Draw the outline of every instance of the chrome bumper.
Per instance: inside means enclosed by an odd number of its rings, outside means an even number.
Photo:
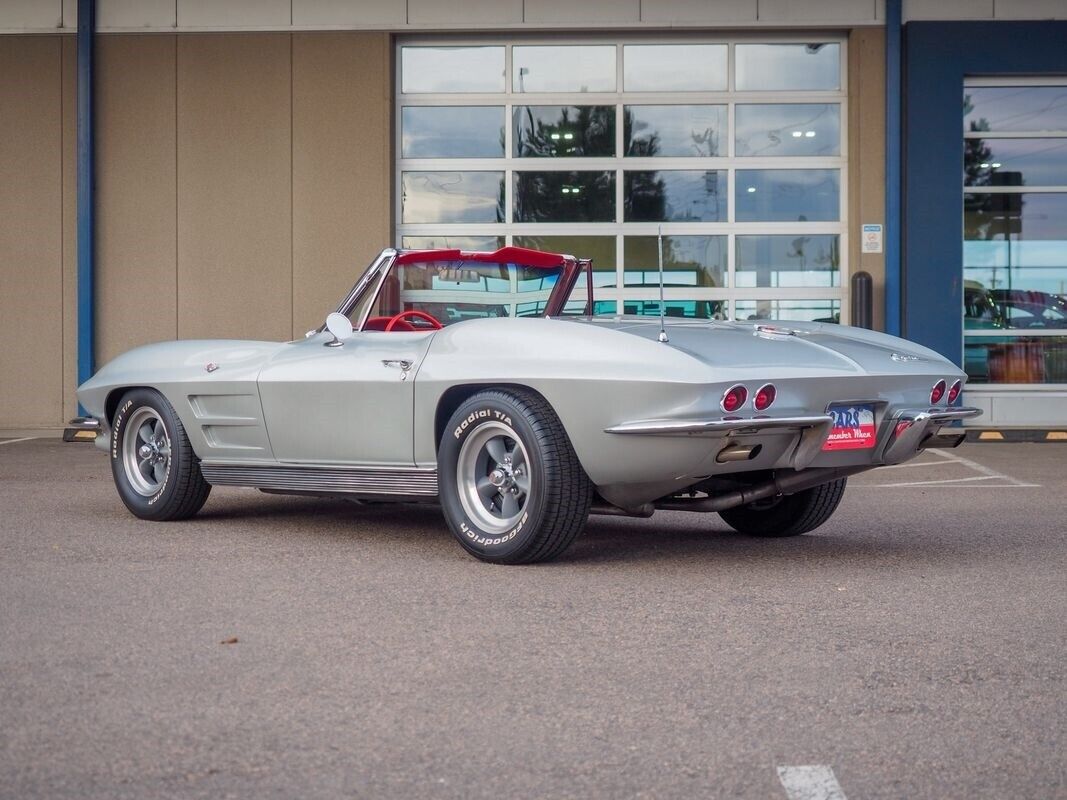
[[[800,439],[790,460],[793,469],[803,469],[818,455],[829,434],[833,424],[833,417],[828,414],[810,416],[703,419],[657,419],[626,422],[604,429],[606,433],[666,436],[700,436],[710,438],[722,438],[733,435],[750,435],[771,432],[800,433]]]
[[[948,408],[901,409],[891,416],[892,427],[881,455],[881,462],[886,465],[897,464],[913,456],[924,447],[925,443],[937,434],[938,429],[941,425],[978,416],[982,413],[981,409],[969,407]]]

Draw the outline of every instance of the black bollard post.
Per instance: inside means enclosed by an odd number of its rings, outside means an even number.
[[[873,278],[867,271],[859,271],[851,277],[851,325],[868,329],[873,329]]]

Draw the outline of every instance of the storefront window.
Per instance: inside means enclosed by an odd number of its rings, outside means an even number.
[[[964,197],[963,248],[965,367],[972,383],[1013,384],[1067,383],[1067,109],[1067,85],[967,86],[964,93]]]
[[[597,313],[659,314],[660,240],[663,248],[664,314],[699,319],[784,315],[788,319],[838,319],[846,304],[848,223],[841,195],[847,166],[842,144],[847,137],[842,69],[846,54],[844,41],[730,41],[710,35],[704,42],[689,34],[558,41],[542,36],[478,42],[409,38],[398,44],[396,239],[405,248],[489,249],[512,244],[593,258]],[[567,313],[585,311],[584,278]]]

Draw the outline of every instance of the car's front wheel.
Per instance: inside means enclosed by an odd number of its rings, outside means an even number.
[[[556,414],[544,399],[531,392],[510,389],[480,391],[462,404],[451,417],[442,437],[437,458],[440,501],[449,528],[466,550],[484,561],[510,564],[543,561],[559,556],[574,540],[587,521],[594,491]]]
[[[770,537],[783,537],[799,535],[810,532],[825,523],[836,510],[844,494],[847,477],[792,494],[752,503],[719,512],[721,518],[736,531],[748,535]]]
[[[121,399],[112,423],[111,466],[118,493],[129,510],[142,519],[165,521],[185,519],[196,514],[206,501],[211,488],[202,476],[199,463],[182,424],[170,403],[157,391],[149,389],[137,389],[127,392]]]

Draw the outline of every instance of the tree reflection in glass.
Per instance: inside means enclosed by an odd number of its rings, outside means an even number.
[[[515,172],[514,177],[514,222],[615,222],[615,171],[548,171],[543,172]]]
[[[518,157],[611,157],[615,155],[615,108],[611,106],[519,106],[514,109],[514,155]]]

